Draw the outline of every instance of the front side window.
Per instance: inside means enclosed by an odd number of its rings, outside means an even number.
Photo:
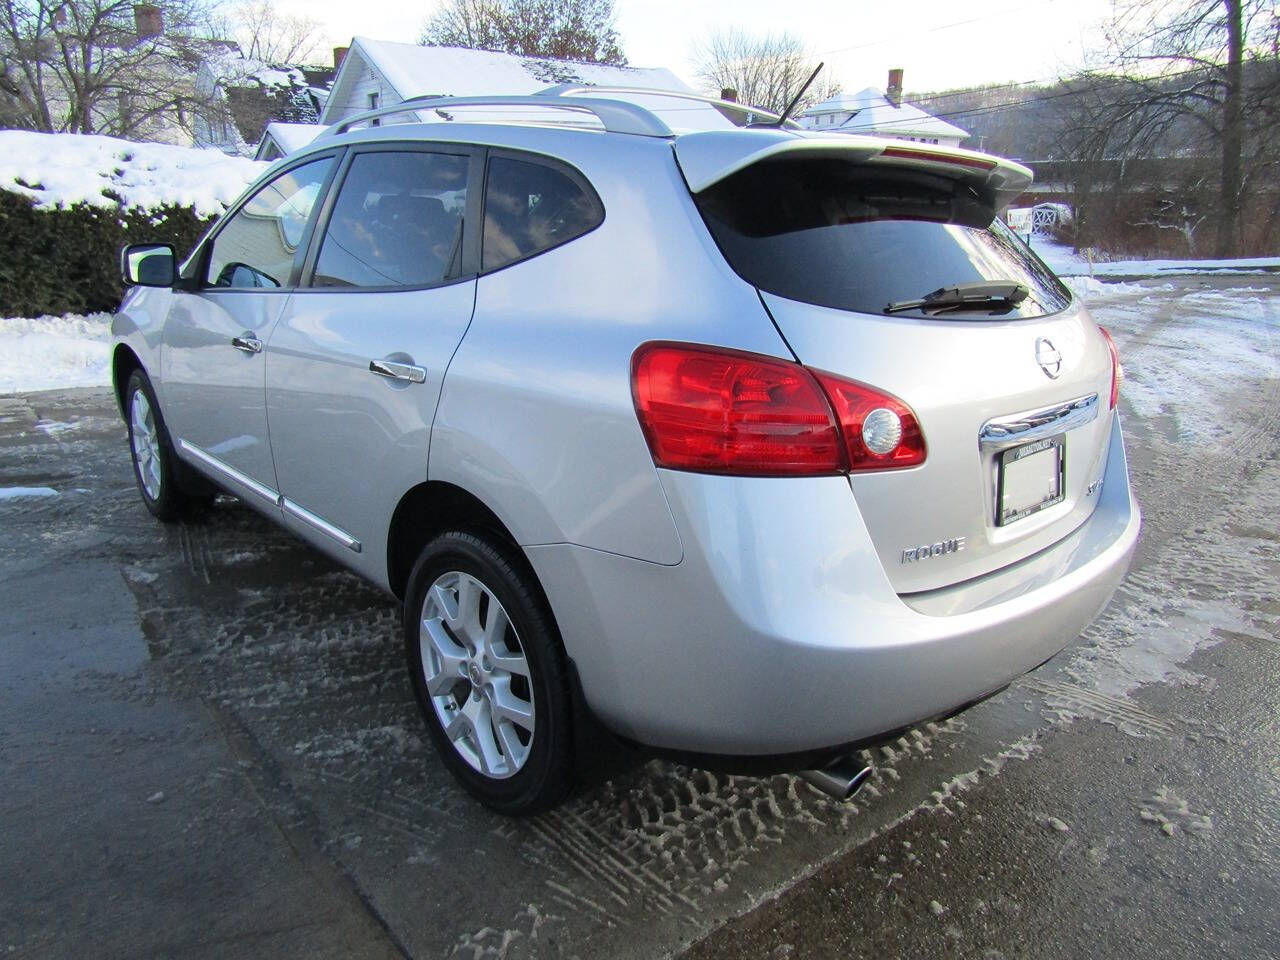
[[[460,274],[463,224],[470,157],[405,150],[361,153],[353,159],[336,199],[323,239],[312,282],[316,287],[421,287],[438,283]]]
[[[484,270],[489,271],[537,254],[587,233],[603,221],[604,210],[595,194],[565,172],[544,164],[494,156],[489,162],[486,190],[482,261]]]
[[[225,225],[214,238],[205,279],[208,286],[232,288],[277,288],[287,284],[307,223],[328,175],[333,159],[326,157],[292,169],[261,188]]]

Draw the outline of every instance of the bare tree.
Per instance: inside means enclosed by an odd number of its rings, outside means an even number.
[[[164,118],[186,119],[195,98],[193,79],[202,46],[195,34],[209,20],[200,0],[165,0],[161,3],[136,5],[132,0],[0,0],[0,95],[4,111],[22,127],[49,132],[104,133],[126,137],[142,137]]]
[[[271,63],[290,64],[307,63],[322,51],[326,41],[320,21],[311,16],[286,14],[276,9],[271,0],[244,0],[235,4],[219,17],[217,33],[235,40],[244,55],[250,59]]]
[[[1107,30],[1110,67],[1094,75],[1109,79],[1124,78],[1125,92],[1113,105],[1112,115],[1130,123],[1142,118],[1139,131],[1149,138],[1178,127],[1179,120],[1197,129],[1204,148],[1217,152],[1219,159],[1216,250],[1219,256],[1237,256],[1242,246],[1242,211],[1246,202],[1246,153],[1251,119],[1245,109],[1252,96],[1245,79],[1251,62],[1274,58],[1275,12],[1270,0],[1120,0]]]
[[[757,36],[735,28],[716,32],[696,46],[693,55],[697,78],[707,91],[716,95],[729,88],[735,91],[739,102],[780,114],[801,89],[817,64],[798,37],[787,32]],[[835,94],[838,90],[831,80],[820,76],[797,107],[802,110]]]
[[[626,65],[626,60],[615,25],[616,15],[613,0],[445,0],[426,24],[420,42],[434,46],[454,46],[500,51],[526,56]]]

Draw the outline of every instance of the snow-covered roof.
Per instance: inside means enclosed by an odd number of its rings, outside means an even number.
[[[210,53],[203,62],[213,83],[224,88],[229,87],[254,86],[266,88],[308,87],[308,80],[298,67],[287,64],[274,64],[246,57],[237,46],[231,45]]]
[[[853,113],[852,118],[831,129],[849,133],[889,135],[903,134],[924,137],[944,137],[964,139],[970,136],[968,132],[944,120],[934,117],[906,101],[895,107],[880,90],[869,87],[854,94],[841,93],[804,111],[801,117],[813,117],[833,113]]]
[[[268,141],[273,141],[284,156],[310,144],[321,132],[327,129],[326,125],[320,124],[277,122],[268,122],[254,159],[264,159],[264,148]]]
[[[645,87],[687,92],[691,89],[666,68],[641,68],[518,56],[506,53],[450,47],[428,46],[355,37],[338,73],[321,121],[331,123],[343,118],[335,113],[346,100],[346,88],[358,81],[362,63],[369,66],[404,99],[426,95],[468,96],[491,95],[529,95],[558,83]]]
[[[279,122],[272,122],[267,125],[265,134],[271,136],[275,141],[286,153],[290,153],[310,144],[327,127],[322,124],[314,124]]]

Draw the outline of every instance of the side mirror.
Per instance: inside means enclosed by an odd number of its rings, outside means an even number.
[[[124,247],[121,252],[121,274],[123,282],[128,285],[138,285],[156,287],[172,287],[177,279],[174,248],[168,244],[132,244]]]

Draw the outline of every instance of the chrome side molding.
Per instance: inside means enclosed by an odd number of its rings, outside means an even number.
[[[178,439],[178,445],[181,450],[217,473],[272,504],[279,505],[280,496],[277,491],[257,481],[186,440]]]
[[[341,543],[354,552],[360,553],[362,549],[361,542],[346,532],[288,499],[281,496],[280,504],[281,508],[285,513],[302,521]]]
[[[362,551],[362,543],[346,532],[283,496],[273,489],[257,481],[186,440],[178,439],[178,446],[185,453],[222,477],[233,482],[237,488],[243,488],[291,516],[306,523],[357,553]]]
[[[979,445],[984,450],[999,450],[1050,437],[1085,425],[1095,420],[1099,412],[1098,393],[1092,393],[1063,403],[991,419],[984,423],[979,432]]]

